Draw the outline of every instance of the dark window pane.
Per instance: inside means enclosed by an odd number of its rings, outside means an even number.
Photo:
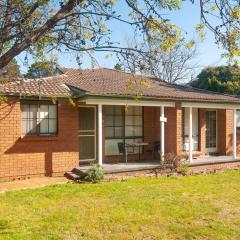
[[[115,115],[123,115],[124,113],[124,107],[122,106],[115,106]]]
[[[80,137],[79,138],[79,144],[80,160],[94,159],[95,157],[95,136],[82,136]]]
[[[22,120],[21,125],[21,131],[23,135],[28,134],[33,135],[55,133],[57,132],[57,106],[55,105],[49,105],[43,104],[39,106],[40,105],[34,104],[21,104],[21,116]],[[52,117],[49,119],[50,115]]]
[[[49,133],[56,133],[57,131],[57,120],[55,119],[50,119],[49,122]]]
[[[29,120],[28,121],[28,126],[27,133],[32,134],[36,134],[37,132],[37,120],[35,119],[31,119]]]
[[[108,126],[114,126],[114,116],[113,116],[109,115],[111,116],[106,116],[105,121],[105,125]]]
[[[123,137],[124,135],[124,128],[122,127],[115,127],[115,137]]]
[[[24,119],[22,118],[27,119],[28,118],[29,110],[29,105],[22,105],[21,108],[21,118]]]
[[[104,106],[104,110],[106,115],[113,115],[114,113],[114,107],[112,106]]]
[[[43,119],[42,121],[41,119],[40,126],[40,133],[46,133],[44,134],[48,133],[48,122],[49,124],[48,119]]]
[[[44,119],[49,118],[49,110],[48,105],[40,105],[40,119]]]
[[[50,105],[49,108],[49,118],[55,118],[56,120],[57,116],[57,106],[55,105]]]
[[[106,127],[106,137],[110,137],[110,138],[114,137],[114,127]]]
[[[79,110],[79,130],[94,130],[95,128],[95,120],[94,122],[95,116],[95,112],[94,114],[95,109],[93,108],[86,107],[81,107]]]
[[[123,126],[124,124],[124,117],[119,115],[120,116],[115,116],[114,123],[115,126]]]

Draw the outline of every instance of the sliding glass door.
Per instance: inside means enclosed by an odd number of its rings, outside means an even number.
[[[217,114],[216,110],[207,110],[206,113],[206,152],[211,153],[217,152]]]
[[[118,142],[121,142],[129,144],[136,142],[143,141],[143,107],[134,106],[130,106],[125,109],[125,106],[104,106],[105,120],[105,156],[115,155],[119,155],[118,146]],[[134,153],[139,153],[139,149],[140,148],[134,148]],[[140,151],[142,151],[141,147]]]
[[[183,119],[182,124],[182,128],[183,134],[182,132],[183,138],[183,149],[184,151],[188,151],[189,149],[189,108],[183,108],[182,115],[182,119]],[[193,120],[192,129],[193,147],[194,152],[199,150],[199,121],[198,110],[197,108],[193,108],[192,113],[192,122]]]

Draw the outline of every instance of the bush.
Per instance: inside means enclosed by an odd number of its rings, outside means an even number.
[[[164,160],[163,164],[170,167],[174,169],[178,168],[180,164],[180,158],[175,154],[170,152],[170,153],[165,154],[164,156]]]
[[[100,182],[100,181],[104,179],[104,175],[102,166],[101,166],[98,164],[93,164],[89,170],[88,169],[86,177],[85,179],[94,183]]]
[[[179,170],[178,170],[182,175],[186,176],[188,174],[189,168],[188,164],[186,163],[181,163],[179,167]]]

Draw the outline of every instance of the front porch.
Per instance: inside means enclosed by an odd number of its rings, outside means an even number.
[[[191,166],[205,165],[214,164],[230,163],[233,162],[240,162],[240,158],[239,156],[235,158],[232,156],[213,156],[208,155],[204,156],[201,156],[194,158],[193,159],[189,164]]]
[[[156,161],[149,160],[147,161],[139,162],[121,163],[112,163],[106,164],[106,163],[102,165],[105,174],[118,173],[131,172],[138,171],[151,170],[155,170],[161,168],[161,163]],[[201,156],[196,158],[195,158],[191,161],[193,162],[186,161],[186,163],[190,166],[188,167],[195,166],[206,165],[219,164],[236,162],[240,162],[240,157],[239,157],[235,159],[231,156]],[[79,168],[80,170],[85,172],[90,169],[91,166],[80,166]]]
[[[130,100],[122,101],[124,100],[85,100],[83,105],[78,105],[80,107],[93,109],[93,121],[88,121],[94,125],[90,135],[88,130],[83,130],[82,139],[92,137],[92,145],[89,141],[87,147],[94,152],[91,161],[102,165],[106,171],[127,171],[133,169],[155,168],[163,161],[165,153],[173,153],[188,160],[190,165],[220,163],[240,160],[237,155],[239,141],[237,131],[237,106],[224,104],[210,103],[212,104],[186,102],[178,103],[174,102]],[[118,145],[120,142],[124,144],[131,144],[141,142],[147,144],[128,154],[127,158],[128,164],[125,164],[126,158],[123,154],[119,152]],[[83,165],[83,156],[87,155],[80,146],[80,168],[89,168]],[[159,148],[157,152],[152,153],[154,141],[159,143]],[[125,112],[125,106],[127,106],[129,112]],[[81,124],[81,113],[79,117]]]
[[[150,174],[164,174],[173,173],[170,168],[165,168],[160,162],[149,160],[150,161],[141,162],[119,163],[106,164],[106,163],[102,164],[103,172],[108,175],[115,174],[119,174],[125,176],[136,176]],[[187,161],[189,166],[189,170],[191,173],[208,172],[214,172],[218,170],[227,169],[240,169],[240,158],[235,159],[230,156],[202,156],[200,157],[194,158],[192,162]],[[73,180],[80,180],[86,176],[86,172],[92,167],[90,165],[75,167],[72,171],[65,174],[66,177]]]

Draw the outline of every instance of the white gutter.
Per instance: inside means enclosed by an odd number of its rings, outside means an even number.
[[[136,100],[118,99],[96,99],[93,98],[84,100],[82,101],[86,103],[86,104],[93,105],[99,104],[106,105],[119,105],[138,106],[158,106],[171,107],[175,107],[175,102],[161,101],[162,100],[157,101],[147,100]]]
[[[182,102],[182,105],[180,106],[184,107],[201,108],[205,108],[209,109],[207,108],[220,109],[240,109],[240,102],[239,104],[223,103],[225,104],[221,103],[203,103],[199,102],[201,103],[189,102]]]

